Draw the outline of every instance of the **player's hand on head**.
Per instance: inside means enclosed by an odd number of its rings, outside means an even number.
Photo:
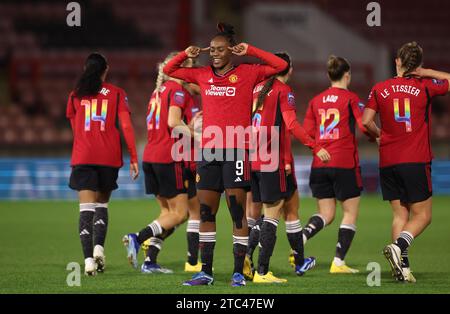
[[[427,69],[426,69],[422,67],[420,67],[416,68],[414,71],[413,70],[410,74],[421,77],[426,77],[427,75]]]
[[[139,174],[139,168],[138,163],[131,163],[130,166],[130,175],[133,180],[136,180],[138,178]]]
[[[185,49],[185,53],[187,54],[188,58],[194,58],[198,57],[199,54],[204,51],[208,51],[210,48],[211,47],[202,48],[195,46],[189,46],[189,47]]]
[[[241,43],[232,47],[228,47],[231,51],[234,54],[240,56],[244,56],[247,54],[248,48],[249,45],[246,43]]]
[[[196,46],[190,46],[184,50],[187,55],[187,57],[191,58],[195,58],[199,55],[200,51],[200,48]]]
[[[323,148],[321,148],[316,154],[319,159],[323,162],[326,163],[331,160],[331,157],[327,150]]]

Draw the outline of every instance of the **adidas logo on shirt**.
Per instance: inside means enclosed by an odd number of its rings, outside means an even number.
[[[239,177],[237,177],[234,182],[242,182],[241,178]]]
[[[208,83],[213,83],[213,78],[210,78],[208,81]]]

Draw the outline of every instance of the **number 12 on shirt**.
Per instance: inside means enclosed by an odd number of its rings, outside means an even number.
[[[326,110],[322,109],[319,109],[319,115],[321,116],[320,131],[320,139],[339,139],[339,129],[335,127],[337,126],[340,120],[340,113],[338,109],[334,108],[331,108]],[[333,120],[325,129],[325,122],[332,117],[333,115]]]
[[[399,99],[396,98],[393,100],[394,104],[394,109],[395,121],[401,123],[405,123],[406,131],[407,132],[412,132],[411,114],[410,105],[410,99],[405,97],[404,102],[404,116],[400,116],[399,103]]]
[[[101,108],[101,114],[97,116],[97,99],[92,99],[91,101],[84,99],[81,102],[81,106],[85,106],[85,123],[84,130],[86,131],[90,131],[91,127],[91,121],[96,121],[100,122],[100,129],[101,131],[105,131],[105,127],[107,115],[108,100],[103,98]]]

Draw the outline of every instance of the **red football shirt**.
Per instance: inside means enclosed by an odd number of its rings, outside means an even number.
[[[216,148],[246,148],[246,141],[236,141],[234,138],[226,136],[226,130],[227,126],[232,127],[240,126],[245,128],[251,125],[251,119],[252,91],[255,85],[267,77],[282,71],[287,65],[285,61],[269,53],[263,51],[249,45],[247,54],[252,56],[259,57],[265,61],[270,65],[248,64],[242,64],[232,68],[226,73],[222,75],[216,74],[212,67],[208,66],[196,68],[181,68],[180,65],[188,57],[184,51],[175,57],[164,67],[164,71],[167,75],[181,79],[187,82],[195,83],[200,86],[203,111],[202,138],[201,147]],[[212,139],[220,141],[214,145],[209,143]],[[221,136],[217,136],[217,132],[221,132]]]
[[[185,124],[189,124],[193,118],[197,113],[201,111],[200,101],[201,100],[196,97],[192,96],[192,101],[189,102],[185,110]],[[191,151],[189,160],[186,160],[186,167],[188,167],[193,171],[195,171],[196,167],[195,156],[196,158],[195,151],[195,147],[194,138],[192,138],[191,145]]]
[[[176,106],[182,109],[183,116],[186,108],[192,105],[193,99],[189,92],[182,86],[174,81],[170,80],[161,85],[159,97],[159,102],[156,101],[156,92],[153,93],[149,102],[146,119],[147,123],[147,143],[144,150],[143,159],[144,162],[159,163],[170,163],[174,162],[171,153],[172,147],[176,140],[177,139],[171,137],[172,128],[169,128],[168,123],[169,106]]]
[[[305,117],[303,126],[319,145],[327,150],[331,156],[331,160],[327,163],[323,163],[315,154],[312,165],[313,168],[327,167],[332,168],[352,168],[359,167],[359,160],[355,135],[355,124],[357,124],[361,131],[367,132],[361,123],[362,113],[360,108],[361,102],[356,94],[348,90],[334,87],[331,87],[314,97],[309,103]]]
[[[108,83],[103,83],[101,91],[97,95],[84,97],[80,99],[72,91],[69,96],[67,105],[66,116],[74,121],[73,127],[74,137],[71,162],[71,166],[82,165],[97,165],[115,167],[120,167],[123,165],[120,135],[118,128],[118,112],[129,112],[126,94],[123,89]]]
[[[431,148],[430,135],[431,113],[431,98],[438,95],[445,95],[448,91],[448,81],[415,78],[411,77],[395,77],[379,83],[374,86],[369,96],[367,107],[378,112],[379,114],[381,126],[380,150],[380,167],[384,167],[404,163],[430,163],[433,157]]]
[[[269,155],[275,154],[280,159],[276,169],[272,170],[273,172],[279,168],[284,169],[285,165],[292,163],[292,157],[290,135],[290,131],[285,119],[289,113],[294,118],[296,114],[295,97],[290,87],[275,78],[271,89],[267,94],[263,103],[254,114],[252,125],[257,138],[262,136],[263,141],[258,140],[255,144],[259,145],[257,152],[252,160],[252,171],[261,171],[263,165],[267,165],[271,164],[273,157],[269,160],[264,156],[260,156],[267,151]],[[292,127],[293,134],[304,144],[313,147],[315,142],[307,135],[298,122],[297,125]],[[256,86],[253,91],[253,104],[256,106],[258,95],[263,88],[266,82],[262,82]],[[278,143],[278,152],[272,152],[272,126],[279,128],[274,135]],[[302,129],[297,133],[297,128]],[[264,133],[260,132],[264,130]]]

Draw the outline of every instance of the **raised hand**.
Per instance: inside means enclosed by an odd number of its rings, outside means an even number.
[[[316,154],[319,159],[323,162],[326,163],[331,160],[331,157],[327,150],[323,148],[321,148]]]
[[[187,53],[188,58],[194,58],[198,57],[200,53],[205,51],[209,51],[210,47],[202,48],[195,46],[189,46],[189,47],[185,49],[186,55]]]
[[[413,70],[410,74],[421,77],[425,77],[428,76],[428,70],[424,68],[420,67],[416,68],[414,71]]]
[[[248,46],[250,46],[246,43],[241,43],[232,47],[228,47],[228,49],[230,49],[232,53],[239,56],[243,56],[247,54]]]

